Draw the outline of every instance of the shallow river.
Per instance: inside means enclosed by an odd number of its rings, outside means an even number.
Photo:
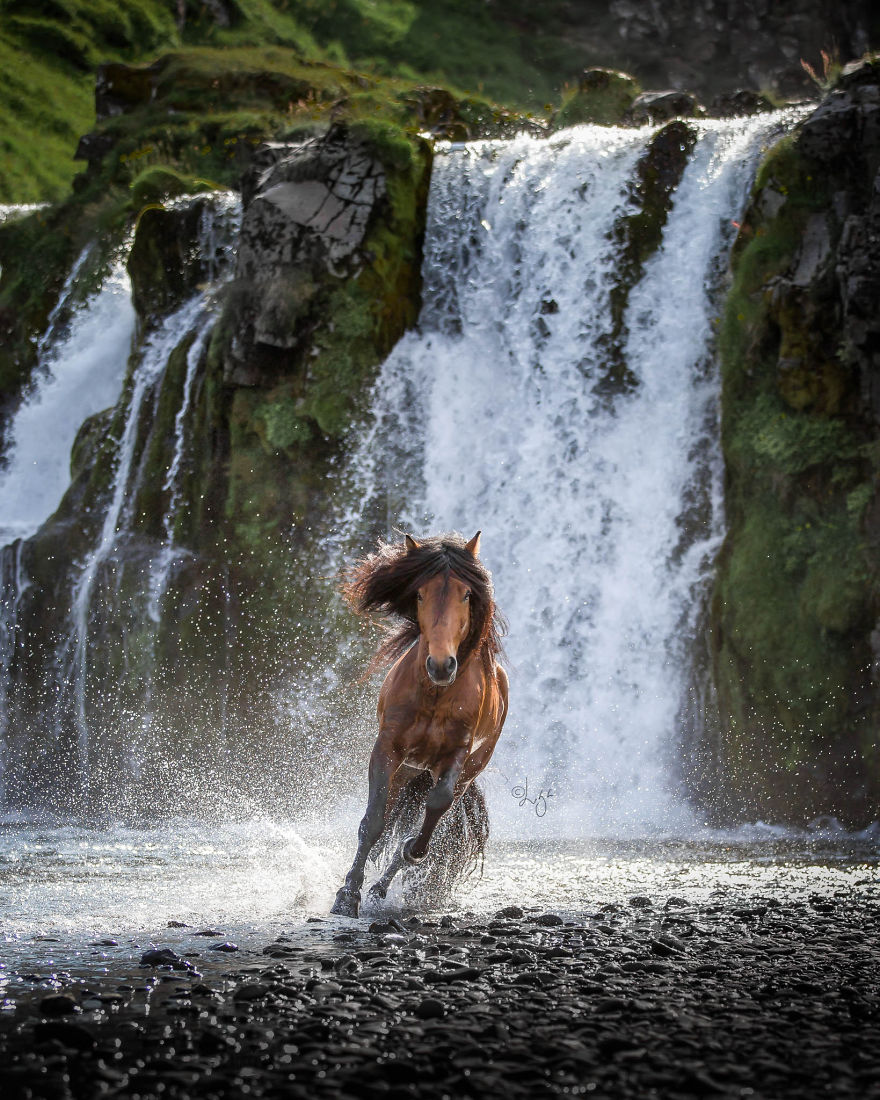
[[[149,828],[0,825],[0,975],[7,996],[23,981],[51,981],[54,974],[80,975],[134,962],[152,942],[199,955],[202,968],[224,959],[214,950],[219,942],[234,941],[245,955],[257,951],[279,934],[306,936],[312,931],[327,933],[327,911],[350,857],[349,840],[326,843],[279,822],[254,821],[213,826],[184,822]],[[497,840],[491,843],[482,877],[467,882],[441,911],[486,914],[511,904],[573,914],[595,913],[600,906],[644,894],[659,904],[674,896],[693,904],[774,897],[791,900],[880,889],[880,829],[854,835],[832,828],[799,833],[758,825],[729,833],[705,830],[685,838]],[[395,886],[381,912],[400,912],[402,897]]]

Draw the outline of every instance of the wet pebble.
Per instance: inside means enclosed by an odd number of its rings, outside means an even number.
[[[414,1015],[418,1018],[426,1020],[442,1018],[445,1014],[445,1006],[442,1000],[432,997],[427,997],[417,1002],[412,1010]]]
[[[68,994],[58,993],[44,997],[39,1004],[39,1010],[43,1015],[52,1016],[58,1016],[76,1013],[80,1011],[80,1007],[74,997]]]
[[[142,965],[151,967],[168,966],[177,970],[193,970],[193,965],[169,948],[152,948],[142,954],[140,960]]]
[[[0,1018],[0,1095],[144,1097],[235,1096],[399,1100],[440,1100],[442,1095],[562,1096],[566,1095],[702,1097],[759,1095],[788,1100],[817,1095],[853,1100],[875,1096],[880,1084],[880,1054],[872,1039],[880,1013],[880,961],[872,943],[878,915],[876,901],[854,905],[852,892],[830,910],[823,899],[783,900],[781,907],[733,889],[689,910],[677,905],[612,905],[567,925],[556,915],[510,906],[488,920],[466,915],[444,925],[437,920],[360,922],[341,940],[336,921],[281,936],[272,947],[288,951],[284,962],[263,955],[263,964],[228,974],[216,955],[210,980],[192,981],[192,972],[169,969],[134,981],[118,972],[61,994],[92,1009],[54,1016],[39,1009],[48,996],[36,975],[29,1008]],[[89,1064],[90,1088],[77,1076]],[[172,968],[167,956],[151,965]]]

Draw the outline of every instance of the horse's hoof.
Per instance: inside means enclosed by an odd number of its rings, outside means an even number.
[[[380,883],[378,882],[371,886],[369,893],[369,897],[373,899],[385,900],[387,893],[387,888]]]
[[[414,835],[405,840],[402,849],[402,856],[405,863],[411,866],[417,866],[426,858],[427,851],[419,856],[413,854],[412,849],[417,839]]]
[[[333,915],[337,915],[349,917],[357,917],[359,908],[360,898],[360,893],[343,887],[337,893],[335,901],[329,912]]]

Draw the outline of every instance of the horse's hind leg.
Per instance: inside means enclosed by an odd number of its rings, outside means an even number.
[[[343,885],[338,891],[330,911],[334,914],[352,917],[357,917],[361,896],[360,890],[363,883],[365,865],[370,851],[382,832],[385,809],[391,780],[399,763],[377,743],[371,756],[369,771],[369,794],[367,807],[358,831],[358,845],[354,860]]]
[[[370,897],[374,899],[385,899],[389,888],[394,878],[404,864],[403,853],[403,842],[398,846],[391,860],[380,877],[371,887],[369,891]]]

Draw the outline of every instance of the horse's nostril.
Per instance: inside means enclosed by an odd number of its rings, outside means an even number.
[[[457,671],[457,660],[453,655],[440,662],[439,662],[429,655],[426,660],[426,667],[428,674],[432,681],[439,683],[443,683],[453,679]]]

